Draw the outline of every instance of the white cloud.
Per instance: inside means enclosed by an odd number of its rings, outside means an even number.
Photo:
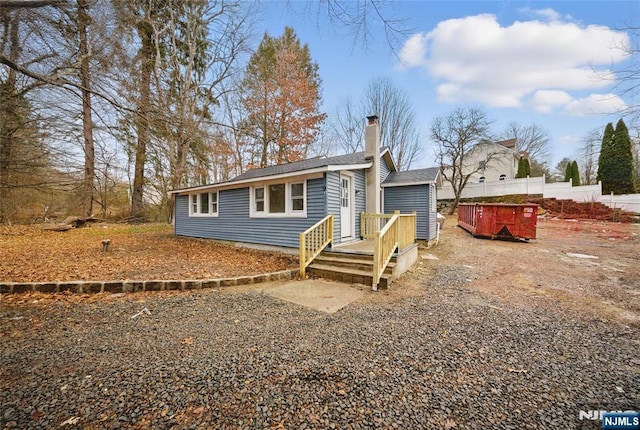
[[[514,23],[508,26],[502,26],[494,15],[485,14],[441,21],[432,31],[413,35],[405,44],[400,53],[401,64],[405,67],[424,67],[431,76],[440,81],[437,91],[441,100],[451,102],[478,102],[497,107],[520,107],[530,98],[533,107],[543,112],[549,112],[563,100],[568,104],[572,93],[583,91],[591,91],[608,86],[614,77],[609,66],[627,58],[624,50],[618,48],[631,46],[627,33],[600,26],[581,26],[574,23],[561,21],[561,17],[550,8],[535,12],[547,18],[545,22],[537,20]]]
[[[424,59],[426,52],[426,44],[424,43],[424,39],[421,34],[415,34],[405,43],[399,54],[401,68],[405,68],[425,65]]]
[[[579,116],[583,116],[595,114],[609,114],[621,111],[627,108],[627,106],[621,98],[614,94],[592,94],[585,98],[573,100],[564,107],[564,111],[570,115]]]
[[[546,20],[553,21],[558,21],[561,19],[561,15],[557,12],[551,8],[539,9],[532,9],[528,7],[525,7],[517,10],[523,14],[527,14],[535,17],[539,17]],[[567,15],[565,19],[571,19],[571,16]]]
[[[533,96],[530,103],[536,112],[543,113],[550,113],[557,107],[566,105],[572,101],[571,95],[565,91],[555,90],[537,90]]]

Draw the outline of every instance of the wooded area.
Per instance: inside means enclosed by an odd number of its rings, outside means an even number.
[[[171,219],[174,205],[167,191],[176,188],[226,180],[250,168],[304,159],[314,150],[326,113],[320,112],[321,79],[307,46],[302,44],[290,27],[279,37],[266,34],[253,54],[250,45],[258,13],[256,4],[238,1],[185,2],[168,0],[1,1],[0,58],[0,223],[45,221],[70,214],[137,219]],[[372,19],[359,2],[325,10],[329,18],[346,27]],[[391,22],[379,17],[390,34],[395,32]],[[337,17],[338,10],[351,16]]]

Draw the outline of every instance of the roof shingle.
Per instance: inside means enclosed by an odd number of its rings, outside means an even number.
[[[405,171],[391,172],[383,182],[381,186],[394,186],[410,184],[415,184],[432,183],[436,182],[440,167],[432,167],[428,168]]]
[[[228,182],[233,182],[283,174],[307,170],[333,165],[347,165],[364,164],[368,162],[364,152],[327,157],[316,157],[296,162],[248,170],[242,174],[233,178]]]

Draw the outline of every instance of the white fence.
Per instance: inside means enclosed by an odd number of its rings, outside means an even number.
[[[616,195],[604,195],[600,197],[600,201],[604,204],[612,208],[622,209],[623,210],[636,213],[640,213],[640,194]]]
[[[551,198],[573,200],[579,202],[598,202],[601,196],[601,182],[596,185],[572,186],[570,182],[560,182],[558,183],[553,183],[545,184],[544,189],[542,194],[544,198]]]
[[[570,182],[545,183],[545,176],[530,178],[522,178],[492,182],[474,183],[468,183],[462,192],[462,198],[492,197],[497,196],[518,194],[531,195],[541,195],[546,198],[568,199],[580,202],[601,202],[610,207],[640,214],[640,194],[624,195],[601,195],[601,182],[596,185],[572,186]],[[445,182],[442,188],[438,189],[438,199],[446,200],[454,198],[453,190],[449,183]]]
[[[462,198],[466,198],[489,197],[516,194],[543,194],[545,186],[545,177],[537,177],[535,178],[520,178],[516,179],[491,182],[473,183],[468,183],[462,191]],[[438,199],[453,199],[454,195],[453,190],[449,183],[445,182],[442,188],[438,190]]]

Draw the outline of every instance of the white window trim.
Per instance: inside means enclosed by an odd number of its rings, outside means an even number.
[[[209,196],[209,205],[210,213],[201,213],[199,212],[201,205],[201,195],[206,193],[192,193],[188,195],[189,213],[189,217],[203,217],[205,218],[218,217],[219,213],[220,206],[219,191],[212,191],[207,193]],[[211,208],[213,200],[211,196],[216,195],[216,212],[211,212]],[[194,212],[193,209],[192,199],[194,195],[197,196],[197,212]]]
[[[436,195],[437,191],[436,186],[435,184],[430,184],[429,187],[429,196],[431,201],[430,210],[432,212],[437,212],[437,200]]]
[[[308,205],[307,190],[307,179],[298,180],[282,181],[284,180],[264,182],[250,186],[250,218],[307,218],[307,209]],[[268,186],[277,184],[285,184],[285,212],[281,213],[270,213],[269,210],[270,205],[269,198],[270,198]],[[303,184],[303,201],[304,209],[300,211],[294,211],[292,208],[293,205],[291,191],[291,184]],[[264,212],[259,212],[255,210],[255,188],[264,188]]]

